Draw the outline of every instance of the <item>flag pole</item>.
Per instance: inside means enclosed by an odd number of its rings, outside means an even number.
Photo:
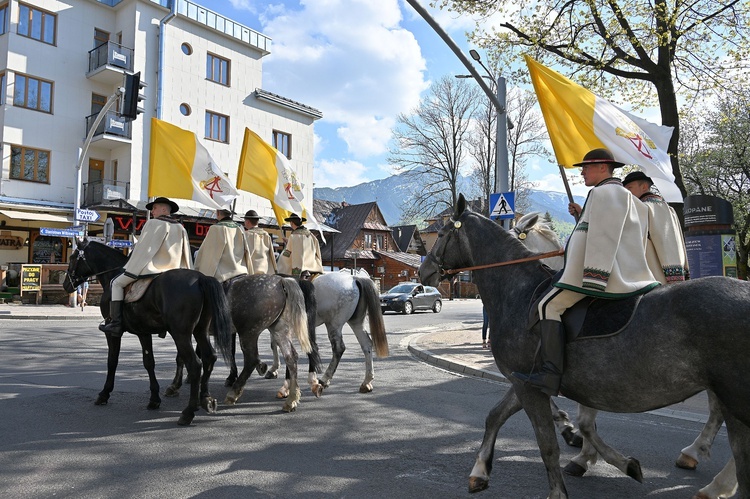
[[[573,195],[572,194],[567,177],[564,166],[562,164],[558,164],[562,180],[570,203],[574,203]],[[574,215],[576,222],[578,221],[578,216]]]

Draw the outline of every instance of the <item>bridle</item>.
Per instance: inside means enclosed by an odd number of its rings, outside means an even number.
[[[475,266],[452,269],[444,269],[442,262],[442,256],[444,255],[447,244],[446,242],[441,249],[442,251],[440,255],[434,255],[431,251],[426,258],[433,260],[438,267],[441,276],[452,275],[465,271],[479,270],[522,263],[539,260],[552,257],[562,256],[565,254],[564,249],[560,249],[519,259]],[[459,230],[462,226],[462,221],[452,221],[453,226],[444,237],[447,237],[454,233],[460,241],[460,234]],[[516,230],[519,239],[525,239],[525,234],[521,231]]]
[[[91,277],[97,277],[100,275],[121,269],[123,267],[115,267],[96,273],[87,260],[83,249],[75,249],[74,255],[76,259],[76,269],[68,269],[67,273],[74,287],[76,287]],[[76,270],[82,261],[86,266],[90,272],[84,272],[87,274],[85,277],[80,275]]]

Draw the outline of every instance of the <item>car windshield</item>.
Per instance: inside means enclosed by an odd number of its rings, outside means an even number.
[[[417,285],[411,284],[401,284],[392,288],[387,292],[390,293],[410,293],[416,286]]]

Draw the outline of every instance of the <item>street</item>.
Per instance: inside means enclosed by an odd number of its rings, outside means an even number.
[[[406,349],[410,336],[429,327],[481,323],[481,304],[474,300],[445,301],[441,314],[385,315],[392,356],[375,360],[374,393],[362,395],[357,392],[365,371],[362,353],[351,331],[345,327],[347,349],[331,386],[318,400],[303,385],[303,398],[296,413],[282,413],[282,402],[274,398],[280,380],[264,380],[253,374],[237,406],[223,406],[227,368],[220,359],[212,376],[211,391],[220,402],[217,414],[198,412],[191,427],[180,427],[175,423],[186,402],[186,387],[178,398],[164,398],[160,411],[147,411],[148,386],[136,338],[125,335],[115,388],[107,406],[94,406],[93,401],[103,384],[106,370],[106,342],[96,327],[98,321],[3,321],[0,325],[0,424],[4,444],[0,456],[0,491],[3,497],[26,498],[57,497],[93,498],[270,497],[467,497],[468,476],[483,434],[484,417],[506,390],[505,384],[456,375],[417,361]],[[693,442],[702,424],[649,414],[634,415],[601,413],[597,421],[600,434],[622,453],[640,459],[645,479],[641,485],[601,461],[582,478],[565,477],[571,498],[689,498],[721,469],[729,455],[725,428],[717,436],[710,461],[703,461],[695,472],[678,469],[673,464],[681,448]],[[546,498],[547,480],[528,418],[518,413],[503,427],[497,442],[490,488],[476,497]],[[169,338],[154,340],[158,377],[163,391],[173,376],[175,348]],[[324,329],[317,330],[323,361],[331,359]],[[578,452],[560,441],[563,465]],[[267,334],[261,335],[263,360],[271,360]],[[559,398],[559,406],[574,415],[575,403]]]

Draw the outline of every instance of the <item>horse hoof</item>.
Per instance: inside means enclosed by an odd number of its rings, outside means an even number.
[[[275,371],[269,371],[265,373],[264,378],[267,379],[277,379],[278,375],[279,374]]]
[[[629,456],[627,460],[626,474],[640,483],[643,483],[643,476],[640,464],[638,460]]]
[[[268,367],[266,363],[261,363],[257,366],[256,370],[260,376],[264,376],[266,375],[268,371]]]
[[[569,427],[566,427],[561,434],[567,445],[578,448],[582,448],[583,443],[583,439],[580,434],[576,431]]]
[[[165,392],[165,396],[168,397],[177,397],[179,394],[179,389],[174,388],[173,386],[170,386],[166,388]]]
[[[690,456],[686,455],[687,454],[682,453],[676,462],[675,465],[679,468],[690,470],[696,470],[699,461]]]
[[[181,426],[189,426],[194,418],[193,414],[192,416],[187,416],[183,414],[178,420],[177,424]]]
[[[693,499],[711,499],[711,496],[699,491],[696,495],[693,496]]]
[[[227,396],[224,401],[224,404],[227,405],[235,405],[237,400],[237,399],[228,395]]]
[[[373,389],[372,384],[364,384],[364,383],[360,386],[359,391],[359,393],[369,393],[373,391]]]
[[[571,476],[578,477],[582,477],[586,473],[587,469],[581,466],[576,463],[571,461],[570,463],[563,468],[564,473]]]
[[[283,410],[285,412],[295,412],[297,407],[297,404],[295,403],[291,403],[293,404],[286,403],[285,405],[284,403]]]
[[[323,392],[323,387],[321,384],[317,384],[311,387],[311,392],[316,396],[314,397],[319,398],[322,396]]]
[[[94,401],[95,405],[106,405],[108,404],[108,400],[107,398],[99,397]]]
[[[160,401],[158,402],[151,402],[147,405],[147,409],[150,410],[156,410],[160,408]]]
[[[237,378],[231,376],[225,379],[224,386],[227,387],[232,387]]]
[[[201,405],[205,411],[211,414],[216,413],[218,406],[217,400],[211,397],[207,397],[202,400]]]
[[[470,477],[469,484],[469,492],[472,493],[482,491],[488,488],[489,484],[489,480],[479,477]]]
[[[276,398],[279,399],[284,399],[288,397],[288,392],[282,391],[284,390],[279,390],[276,395]]]

